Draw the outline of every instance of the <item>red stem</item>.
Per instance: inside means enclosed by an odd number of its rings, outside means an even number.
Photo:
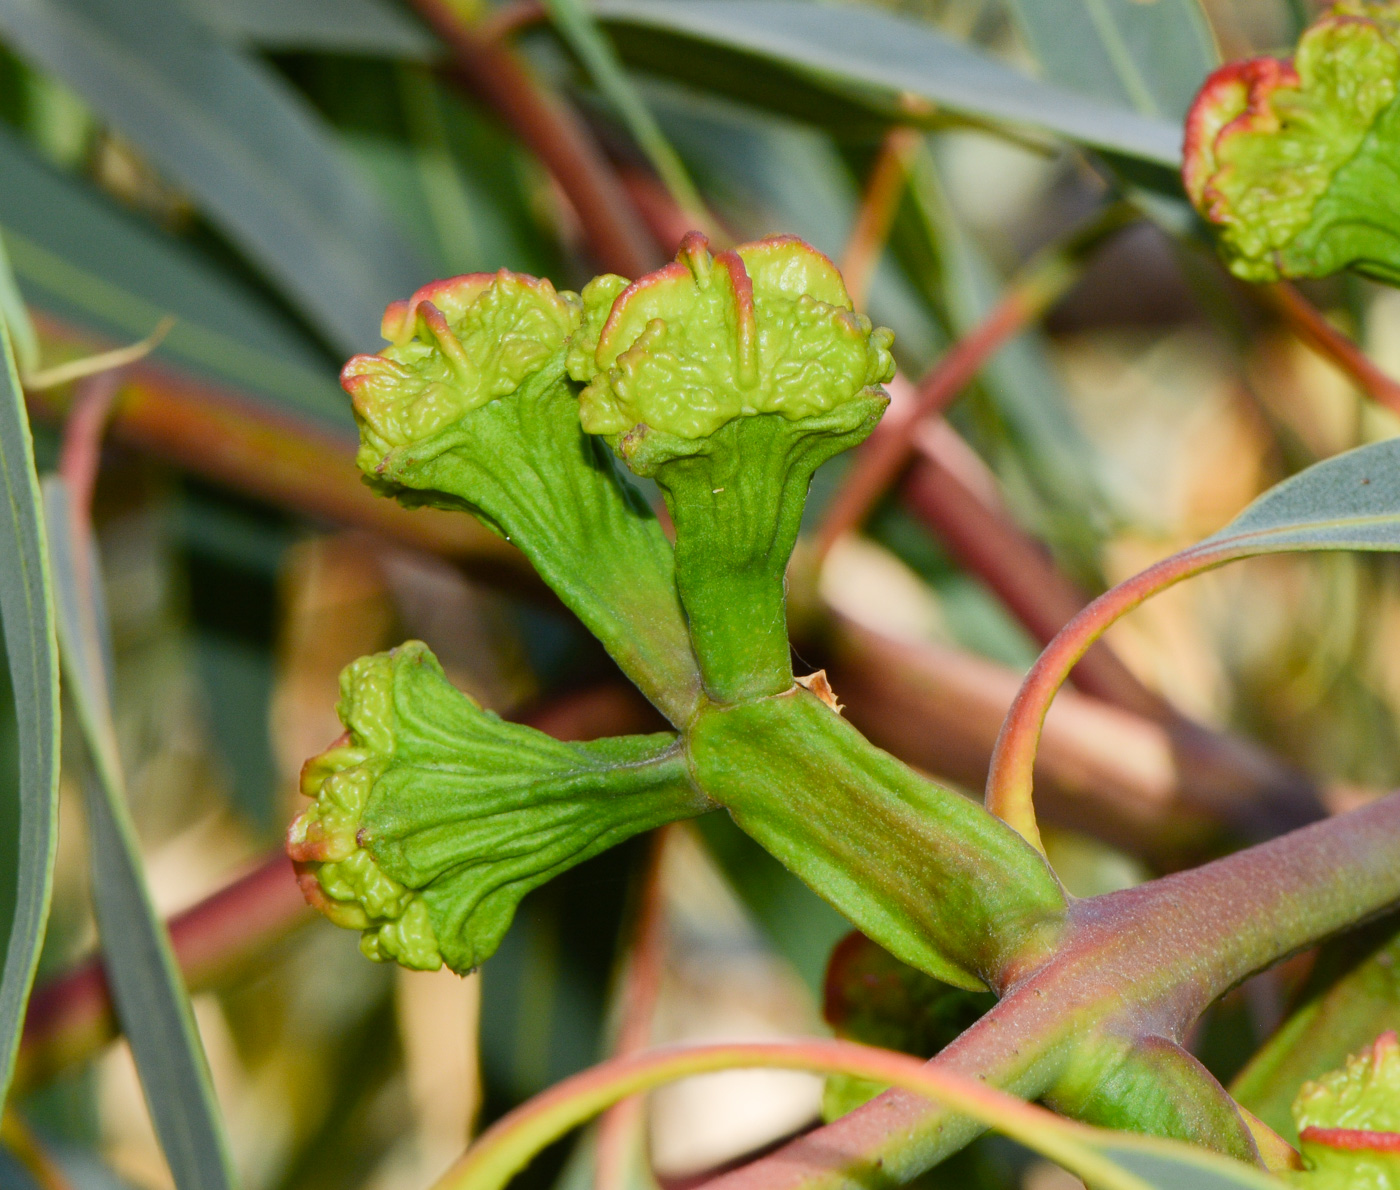
[[[863,309],[867,302],[870,284],[887,240],[906,181],[909,159],[919,144],[922,134],[919,130],[898,126],[887,130],[869,177],[841,262],[841,271],[854,306]]]
[[[90,376],[78,384],[76,397],[69,411],[65,424],[58,469],[69,489],[71,510],[80,546],[77,562],[81,567],[86,561],[85,543],[90,536],[93,495],[100,467],[102,440],[117,397],[122,389],[126,374],[124,369],[115,369]]]
[[[1400,793],[1198,868],[1114,894],[1077,903],[1071,910],[1071,930],[1055,954],[1038,969],[1017,976],[994,1009],[931,1062],[1031,1099],[1050,1089],[1071,1046],[1084,1044],[1095,1034],[1125,1038],[1157,1036],[1178,1043],[1198,1017],[1217,997],[1255,972],[1395,904],[1400,895]],[[965,1144],[979,1129],[896,1090],[738,1170],[707,1182],[703,1190],[847,1190],[906,1182]]]
[[[916,427],[926,419],[940,415],[979,372],[989,358],[1044,308],[1032,293],[1019,286],[1010,290],[980,325],[951,348],[920,382],[913,401],[901,408],[892,408],[865,444],[860,447],[842,485],[832,499],[817,538],[818,556],[823,558],[840,535],[858,528],[914,453],[913,437]]]
[[[907,507],[929,526],[961,566],[987,584],[1040,645],[1046,644],[1088,603],[1088,599],[1058,568],[1043,545],[1024,532],[994,498],[986,499],[959,473],[966,465],[981,466],[981,461],[947,424],[940,421],[920,427],[913,438],[918,455],[902,490]],[[1108,646],[1100,643],[1089,650],[1072,672],[1078,689],[1142,716],[1162,720],[1171,714],[1165,700],[1145,687]]]
[[[1032,844],[1043,851],[1032,805],[1033,771],[1035,756],[1046,714],[1055,695],[1076,664],[1110,625],[1153,595],[1186,578],[1239,556],[1227,547],[1216,547],[1178,553],[1106,592],[1077,614],[1052,640],[1029,671],[1013,703],[993,752],[986,791],[986,807],[1023,835]]]
[[[1264,291],[1298,337],[1345,372],[1378,403],[1400,414],[1400,383],[1388,376],[1353,342],[1329,323],[1295,286],[1286,281],[1266,287]]]
[[[517,54],[506,44],[463,21],[446,0],[410,0],[416,10],[452,51],[456,81],[494,109],[547,168],[571,203],[588,240],[591,252],[603,267],[633,279],[658,266],[662,261],[629,197],[587,129],[574,111],[534,80]]]

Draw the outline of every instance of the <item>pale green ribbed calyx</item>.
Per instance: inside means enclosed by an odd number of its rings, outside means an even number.
[[[560,350],[578,324],[582,307],[576,294],[556,292],[550,281],[502,270],[495,274],[471,274],[432,283],[387,308],[381,330],[390,345],[377,354],[354,355],[342,371],[342,383],[351,395],[363,436],[358,464],[371,474],[389,450],[423,440],[489,401],[510,394]]]
[[[343,672],[338,710],[347,734],[304,767],[302,789],[314,802],[291,823],[287,844],[307,900],[337,924],[362,931],[361,949],[370,958],[422,969],[472,970],[495,951],[523,894],[576,864],[644,830],[701,812],[711,804],[692,789],[673,735],[622,737],[582,744],[561,742],[526,726],[505,722],[453,687],[425,644],[409,642],[391,652],[361,658]]]

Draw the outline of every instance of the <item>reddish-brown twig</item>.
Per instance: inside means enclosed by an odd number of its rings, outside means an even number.
[[[413,6],[451,50],[456,81],[490,106],[540,160],[570,201],[588,240],[590,251],[604,268],[633,278],[657,266],[662,258],[628,196],[583,122],[562,100],[543,89],[510,46],[462,20],[446,0],[411,0]]]
[[[877,263],[884,249],[906,181],[909,159],[920,143],[921,132],[907,127],[893,127],[886,133],[871,171],[841,262],[841,271],[855,307],[864,309]]]
[[[920,381],[913,400],[892,408],[858,453],[841,486],[829,505],[817,539],[817,556],[823,558],[838,537],[857,528],[907,464],[913,452],[911,437],[916,425],[943,413],[1001,347],[1051,307],[1078,278],[1085,263],[1099,246],[1139,216],[1128,204],[1116,203],[1098,212],[1087,223],[1028,261],[984,320],[960,339]]]
[[[1386,374],[1350,339],[1331,324],[1290,282],[1279,282],[1262,289],[1275,309],[1280,312],[1290,329],[1306,344],[1340,368],[1375,401],[1400,414],[1400,383]]]
[[[1041,645],[1047,644],[1089,599],[1063,574],[1043,546],[1023,531],[1000,505],[989,472],[985,484],[970,483],[974,469],[985,468],[977,456],[946,422],[928,422],[915,430],[912,443],[918,455],[902,490],[907,506],[924,522],[965,569],[983,580]],[[1107,646],[1099,643],[1084,656],[1074,670],[1075,685],[1083,691],[1137,714],[1160,720],[1169,713],[1163,698],[1146,688]]]
[[[912,400],[892,408],[858,452],[840,488],[829,504],[817,540],[818,555],[823,557],[841,535],[858,527],[913,455],[912,435],[916,426],[926,419],[940,415],[975,377],[990,357],[1052,303],[1073,278],[1055,269],[1055,276],[1047,276],[1012,287],[982,323],[950,349],[919,383]]]

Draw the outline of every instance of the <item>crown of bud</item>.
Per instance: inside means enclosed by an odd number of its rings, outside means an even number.
[[[839,273],[830,260],[805,242],[789,236],[770,237],[710,256],[705,236],[694,232],[686,236],[675,261],[633,282],[609,275],[595,279],[583,292],[584,323],[571,346],[567,362],[573,379],[587,383],[579,399],[583,429],[604,436],[624,435],[640,425],[687,439],[706,437],[734,418],[774,412],[792,421],[828,411],[893,377],[892,333],[855,312]]]
[[[407,299],[387,306],[381,330],[390,345],[377,354],[354,355],[341,370],[341,383],[351,397],[362,435],[360,466],[372,472],[390,449],[426,439],[480,406],[511,393],[558,354],[579,323],[582,309],[577,294],[556,291],[550,281],[503,270],[495,274],[471,274],[430,283]]]
[[[368,957],[420,969],[472,970],[495,951],[526,891],[637,832],[708,809],[709,802],[692,789],[670,735],[622,737],[584,744],[560,742],[530,727],[506,722],[451,685],[438,662],[422,642],[411,641],[390,652],[361,658],[343,670],[338,713],[348,732],[302,770],[302,791],[314,801],[290,825],[286,843],[306,899],[336,924],[362,932],[361,949]]]
[[[1303,34],[1292,61],[1264,57],[1227,65],[1209,77],[1187,117],[1182,180],[1195,207],[1218,229],[1223,252],[1233,273],[1249,281],[1273,281],[1286,276],[1318,276],[1351,266],[1385,279],[1400,277],[1400,205],[1392,162],[1400,142],[1395,100],[1400,90],[1400,7],[1387,3],[1338,3]]]

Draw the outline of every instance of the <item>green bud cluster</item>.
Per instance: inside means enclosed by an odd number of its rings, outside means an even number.
[[[369,475],[383,471],[391,450],[426,440],[485,403],[512,393],[562,348],[581,320],[581,304],[577,294],[556,292],[549,281],[501,270],[498,274],[471,274],[429,284],[386,310],[381,331],[391,345],[378,354],[353,356],[340,373],[361,429],[361,448],[356,462]]]
[[[336,923],[360,931],[365,954],[413,967],[470,970],[494,952],[522,896],[538,884],[637,832],[723,805],[741,827],[895,956],[949,983],[976,990],[1009,952],[1062,920],[1066,898],[1043,860],[1002,822],[874,749],[823,699],[794,684],[786,626],[785,576],[814,470],[871,433],[888,401],[880,385],[892,377],[891,334],[855,311],[836,267],[816,250],[792,237],[771,237],[710,256],[704,236],[690,234],[674,262],[638,280],[599,276],[577,296],[508,272],[460,277],[428,286],[385,312],[385,350],[351,359],[341,374],[361,430],[360,467],[373,487],[406,503],[468,510],[514,544],[681,733],[570,744],[504,721],[455,690],[421,643],[358,661],[344,672],[339,710],[347,734],[305,767],[302,789],[313,802],[292,824],[287,842],[307,898]],[[674,548],[616,460],[658,484],[676,527]]]
[[[1232,272],[1246,280],[1261,282],[1325,275],[1349,267],[1387,282],[1400,282],[1400,9],[1394,3],[1337,3],[1302,35],[1292,60],[1261,58],[1226,65],[1208,79],[1188,116],[1183,181],[1193,203],[1218,232],[1221,250]]]

